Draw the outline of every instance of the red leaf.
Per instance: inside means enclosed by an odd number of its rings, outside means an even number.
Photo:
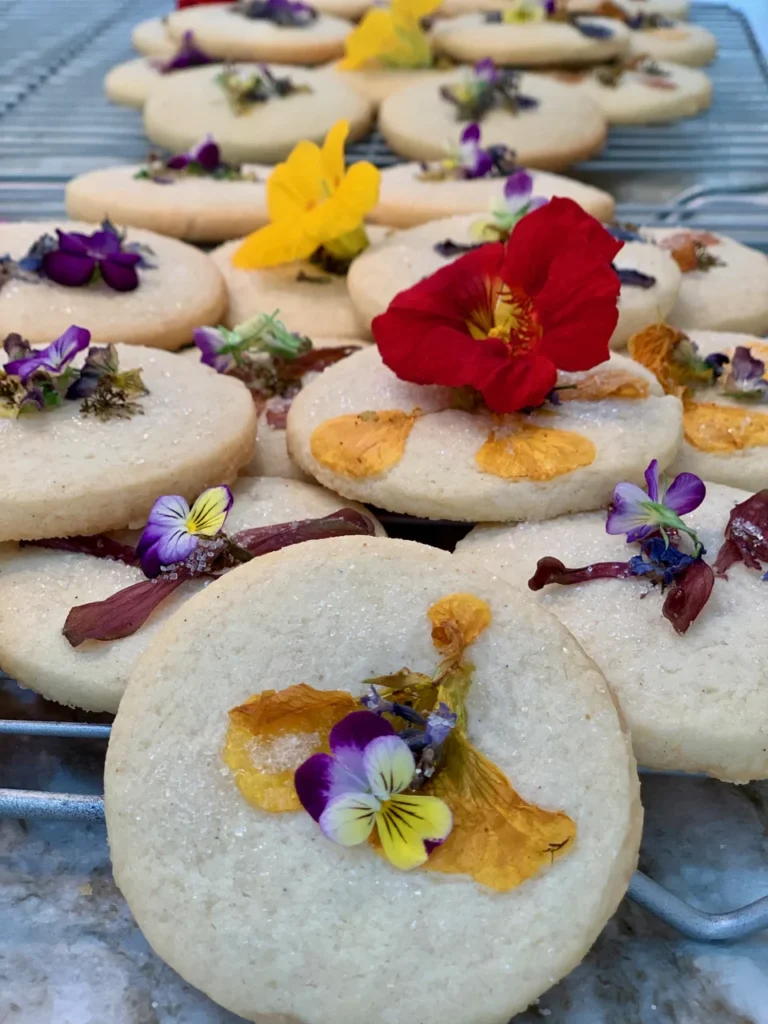
[[[176,578],[164,578],[142,581],[118,592],[105,600],[73,607],[68,614],[62,633],[72,647],[76,647],[86,640],[112,641],[134,634],[147,619],[154,609],[191,576],[187,571],[181,570],[175,574]]]
[[[134,550],[131,546],[120,543],[105,535],[43,539],[31,541],[21,541],[19,547],[32,546],[55,550],[86,554],[91,556],[119,561],[130,566],[138,566],[139,562]]]
[[[255,557],[269,553],[302,542],[339,536],[356,535],[374,535],[373,522],[353,509],[345,508],[327,516],[316,519],[308,519],[241,531],[232,538],[235,543],[247,550]]]
[[[724,532],[725,540],[713,565],[718,575],[724,575],[730,566],[742,560],[748,568],[762,571],[761,562],[768,561],[768,489],[764,489],[738,504],[731,511],[728,523]]]
[[[711,594],[715,578],[712,567],[700,559],[688,566],[678,578],[667,594],[662,610],[664,617],[668,619],[679,634],[684,634],[703,609]]]
[[[581,583],[596,579],[624,579],[631,575],[628,562],[608,562],[596,563],[584,567],[568,569],[560,560],[550,556],[538,560],[536,571],[528,582],[528,586],[532,591],[537,591],[550,584],[568,585]]]

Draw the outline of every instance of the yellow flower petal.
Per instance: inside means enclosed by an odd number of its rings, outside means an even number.
[[[340,62],[339,67],[343,70],[353,70],[377,63],[380,56],[397,49],[399,42],[391,12],[383,9],[375,8],[366,13],[360,23],[345,39],[345,59]]]
[[[450,833],[453,819],[450,809],[441,799],[425,796],[399,795],[385,802],[376,816],[379,840],[385,856],[398,869],[407,871],[426,863],[428,855],[424,843],[425,838],[436,841],[443,839]]]
[[[314,238],[307,235],[304,224],[300,218],[267,225],[246,237],[232,257],[232,265],[238,269],[248,270],[274,266],[308,258],[318,246]]]
[[[333,841],[344,846],[354,846],[366,841],[373,830],[380,801],[370,794],[357,792],[342,795],[329,802],[319,819],[319,824],[324,834]]]
[[[407,745],[398,735],[380,736],[368,744],[363,755],[364,768],[370,789],[379,800],[385,800],[404,791],[412,782],[415,770],[415,763],[413,755]]]
[[[698,450],[719,453],[739,451],[749,448],[768,445],[768,414],[750,407],[746,408],[707,402],[684,401],[683,422],[685,440]]]
[[[194,503],[186,519],[186,527],[189,533],[209,537],[215,536],[223,526],[232,503],[232,495],[228,487],[218,486],[206,490],[200,494]]]
[[[435,11],[440,7],[442,0],[393,0],[392,9],[396,17],[409,18],[417,21],[427,16]]]
[[[338,236],[353,230],[378,203],[381,178],[380,170],[367,161],[361,161],[351,165],[333,198],[348,219],[347,226],[338,231]]]
[[[622,369],[604,369],[594,371],[580,379],[571,387],[565,387],[557,392],[560,402],[575,401],[598,401],[609,398],[630,399],[643,399],[649,397],[650,391],[648,380]]]
[[[469,593],[455,593],[443,598],[430,607],[427,614],[432,626],[432,643],[444,655],[460,658],[467,647],[491,624],[492,618],[490,608],[485,601]]]
[[[332,191],[336,191],[340,186],[344,176],[345,164],[344,150],[349,131],[349,123],[345,120],[340,120],[333,125],[327,134],[322,149],[324,176]]]
[[[296,145],[285,162],[277,165],[267,180],[267,205],[270,221],[275,222],[301,215],[325,198],[326,194],[323,189],[324,169],[323,155],[319,147],[313,142],[303,140]]]
[[[523,479],[541,481],[552,479],[581,467],[590,465],[595,459],[596,451],[594,443],[588,438],[575,432],[534,426],[525,426],[515,432],[498,434],[493,430],[486,441],[476,454],[476,461],[480,471],[510,480]]]
[[[403,456],[408,437],[420,411],[416,410],[410,414],[400,410],[378,410],[380,411],[344,415],[324,421],[313,431],[310,441],[312,456],[323,466],[340,475],[355,478],[369,477],[382,473],[396,465]]]

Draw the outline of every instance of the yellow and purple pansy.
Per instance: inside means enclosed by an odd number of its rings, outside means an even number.
[[[222,530],[233,501],[232,493],[227,485],[220,485],[203,491],[191,507],[182,495],[168,495],[158,498],[151,509],[146,525],[135,548],[144,574],[151,579],[159,576],[163,567],[185,562],[195,551],[202,540],[209,541],[214,540]]]
[[[36,372],[43,371],[53,377],[64,373],[75,356],[89,345],[91,334],[87,329],[72,325],[57,339],[44,349],[35,350],[18,335],[9,335],[3,344],[9,357],[4,368],[7,375],[16,376],[24,383]]]
[[[538,107],[539,102],[536,98],[520,93],[520,75],[518,71],[504,68],[498,68],[492,58],[485,58],[475,64],[460,82],[440,87],[440,97],[456,106],[456,121],[480,122],[491,109],[502,109],[510,113],[515,114]]]
[[[388,721],[369,711],[357,711],[348,715],[330,731],[330,754],[319,753],[312,756],[297,769],[295,776],[296,791],[302,804],[329,839],[343,846],[357,846],[367,841],[376,827],[384,855],[397,869],[410,870],[425,863],[432,848],[442,843],[450,833],[453,821],[451,810],[442,799],[404,792],[412,785],[416,771],[413,752]]]

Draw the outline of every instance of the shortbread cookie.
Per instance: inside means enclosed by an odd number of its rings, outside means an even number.
[[[704,358],[719,353],[728,356],[731,362],[725,366],[719,379],[712,386],[696,388],[685,395],[683,416],[684,440],[674,465],[675,472],[687,471],[714,482],[754,492],[768,487],[768,410],[766,403],[767,387],[763,380],[768,354],[766,342],[747,334],[694,330],[687,334]],[[734,367],[733,358],[736,348],[746,349],[753,360],[759,360],[763,365],[752,363],[741,352]]]
[[[134,27],[131,34],[131,41],[134,49],[143,55],[165,59],[173,56],[177,48],[175,40],[169,35],[165,18],[152,18],[141,22]]]
[[[623,10],[631,19],[640,16],[660,16],[665,18],[685,20],[688,16],[690,5],[689,0],[610,0],[612,5]],[[587,12],[594,11],[601,6],[604,0],[567,0],[567,7],[570,12]]]
[[[570,164],[593,155],[601,149],[607,132],[605,117],[593,101],[572,91],[565,85],[541,76],[522,74],[519,83],[520,94],[538,101],[537,106],[520,110],[514,114],[502,109],[492,109],[482,118],[483,137],[514,150],[521,165],[547,170],[561,170]],[[441,159],[458,148],[460,135],[467,123],[457,120],[457,107],[441,95],[440,88],[429,81],[397,91],[381,104],[378,126],[390,146],[401,156],[417,161]],[[461,83],[467,71],[455,73],[448,81]]]
[[[443,255],[435,249],[435,245],[447,241],[462,245],[477,244],[472,227],[478,223],[478,216],[464,215],[432,221],[394,235],[383,243],[372,247],[354,262],[348,274],[349,293],[363,329],[369,332],[372,319],[385,311],[395,296],[460,256]],[[624,348],[631,335],[667,315],[675,303],[680,287],[681,274],[670,254],[640,240],[626,242],[614,262],[624,278],[619,298],[619,320],[611,339],[612,348]],[[534,178],[533,196],[539,195],[537,174]]]
[[[135,346],[117,345],[121,371],[139,367],[149,393],[139,401],[142,412],[127,419],[112,418],[105,422],[95,416],[83,417],[79,402],[65,401],[60,407],[0,420],[0,486],[4,498],[0,510],[0,541],[88,535],[142,524],[158,494],[182,494],[190,500],[208,485],[231,482],[253,454],[256,415],[249,391],[237,380],[217,375],[166,352]]]
[[[371,0],[316,0],[311,4],[319,13],[335,16],[352,22],[359,20],[372,5]]]
[[[221,60],[271,62],[307,65],[323,64],[343,54],[344,40],[352,29],[350,22],[332,15],[321,14],[308,24],[295,27],[280,25],[265,19],[251,19],[234,11],[235,4],[215,4],[191,7],[169,15],[167,24],[169,33],[174,40],[180,41],[185,32],[192,31],[196,40],[206,53]]]
[[[674,249],[684,268],[678,300],[667,318],[668,323],[683,330],[710,330],[747,332],[758,336],[768,333],[768,258],[761,252],[743,245],[725,236],[682,228],[642,228],[642,234],[659,244]]]
[[[550,585],[535,594],[526,587],[539,559],[550,555],[572,568],[599,562],[625,561],[640,552],[638,546],[605,532],[605,513],[593,512],[559,518],[551,522],[476,528],[456,549],[461,559],[487,568],[525,591],[530,602],[540,604],[558,617],[605,674],[631,732],[634,750],[640,764],[654,769],[705,772],[723,780],[743,783],[768,776],[768,717],[766,713],[763,664],[768,653],[768,641],[761,623],[766,591],[759,573],[740,564],[730,567],[727,580],[717,580],[708,602],[685,634],[679,636],[662,614],[663,596],[642,579],[602,579],[575,585]],[[707,482],[707,495],[702,506],[684,517],[703,542],[709,563],[713,563],[723,542],[723,533],[733,506],[749,496],[746,492]]]
[[[115,879],[152,948],[189,982],[245,1020],[325,1024],[360,1024],[362,1006],[367,1020],[462,1024],[509,1019],[578,963],[618,903],[636,863],[642,815],[633,757],[603,679],[561,625],[520,598],[510,586],[439,551],[404,541],[342,538],[294,548],[255,560],[194,598],[165,626],[136,669],[113,727],[105,778],[107,824]],[[408,667],[431,674],[439,662],[426,612],[454,594],[488,609],[492,621],[468,649],[474,671],[466,702],[470,740],[521,796],[545,810],[547,822],[569,817],[577,839],[511,891],[495,891],[467,875],[398,870],[366,844],[346,848],[329,841],[306,812],[268,813],[248,804],[222,759],[231,710],[265,688],[280,692],[301,680],[311,688],[365,694],[363,679]],[[288,734],[277,755],[291,770],[314,748]],[[380,979],[400,975],[405,963],[418,964],[422,984],[386,986]],[[515,843],[531,846],[522,824]],[[426,935],[440,935],[438,946],[425,945]],[[494,821],[484,842],[494,842]]]
[[[116,642],[87,641],[74,649],[61,633],[71,607],[103,600],[146,578],[139,568],[91,555],[7,543],[0,546],[0,601],[6,613],[0,618],[0,666],[10,675],[47,698],[93,711],[115,712],[138,657],[147,648],[167,620],[198,591],[211,583],[210,579],[191,579],[166,599],[137,632]],[[351,503],[318,487],[296,481],[271,478],[259,480],[240,478],[232,486],[234,502],[226,523],[228,533],[330,514]],[[121,539],[134,545],[139,533]]]
[[[271,168],[259,165],[243,166],[244,180],[189,175],[166,183],[137,177],[146,165],[130,165],[95,170],[71,179],[66,186],[67,213],[73,218],[94,221],[107,216],[115,223],[150,229],[160,234],[195,242],[219,242],[240,236],[267,223],[265,184]]]
[[[505,179],[500,177],[462,180],[447,179],[442,181],[423,180],[423,167],[419,163],[396,164],[382,170],[378,204],[369,218],[375,222],[398,228],[406,228],[459,214],[487,214],[491,203],[502,198]],[[571,198],[589,213],[603,221],[612,221],[615,205],[613,197],[607,192],[563,176],[533,171],[533,194],[549,198],[556,195]]]
[[[639,61],[635,58],[626,69],[619,72],[611,66],[582,71],[553,72],[553,77],[595,100],[610,124],[644,124],[663,123],[681,118],[694,116],[708,108],[712,99],[712,83],[704,72],[672,63],[647,60]]]
[[[15,331],[34,344],[46,344],[58,338],[72,322],[86,326],[91,331],[93,344],[126,343],[174,350],[192,341],[192,330],[196,325],[220,321],[226,304],[226,289],[217,268],[207,255],[193,247],[150,231],[129,229],[126,235],[127,243],[138,243],[152,250],[145,260],[150,266],[138,268],[139,286],[133,291],[115,291],[102,281],[77,287],[67,287],[47,279],[10,279],[0,291],[0,339]],[[6,253],[16,260],[21,259],[36,239],[47,233],[55,236],[56,230],[89,234],[98,230],[98,225],[63,221],[59,222],[19,222],[0,225],[0,254]]]
[[[104,89],[107,96],[114,103],[138,109],[142,109],[151,91],[163,77],[151,58],[139,57],[117,65],[110,70],[104,80]]]
[[[453,70],[442,70],[434,68],[406,68],[368,67],[348,70],[339,68],[337,63],[333,68],[342,82],[366,100],[378,108],[387,97],[405,88],[425,83],[433,83],[437,87],[452,78]]]
[[[666,26],[630,31],[629,54],[646,55],[656,60],[668,61],[692,67],[699,67],[710,63],[717,54],[717,38],[710,32],[701,26],[682,22],[673,22]]]
[[[485,14],[475,13],[438,22],[433,29],[431,38],[436,52],[469,64],[491,57],[497,64],[530,67],[563,63],[571,65],[596,63],[621,56],[627,52],[629,45],[629,30],[618,20],[586,16],[581,20],[586,29],[596,30],[600,35],[580,31],[575,25],[550,21],[536,21],[520,23],[489,22]]]
[[[329,273],[307,261],[302,261],[254,270],[236,269],[232,264],[232,257],[241,243],[236,241],[224,244],[213,251],[211,257],[219,268],[226,284],[229,303],[225,324],[232,327],[261,312],[279,310],[280,319],[291,331],[311,337],[320,336],[353,339],[368,335],[367,329],[361,336],[359,323],[349,295],[346,276]],[[375,227],[367,231],[372,243],[383,241],[389,233],[384,229]]]
[[[350,140],[364,137],[371,125],[372,106],[341,81],[340,76],[329,71],[313,71],[308,69],[271,67],[270,71],[281,80],[287,76],[296,87],[310,87],[309,93],[298,91],[286,96],[272,96],[264,102],[254,103],[238,113],[231,107],[224,89],[217,81],[222,68],[214,66],[190,69],[168,76],[155,87],[144,109],[145,130],[150,140],[177,153],[188,149],[210,132],[221,147],[223,159],[238,163],[250,162],[273,163],[285,159],[297,142],[305,139],[321,143],[330,128],[341,119],[350,123]],[[237,65],[237,72],[244,79],[260,72],[260,65]]]
[[[568,511],[599,507],[609,501],[615,479],[638,480],[653,454],[666,466],[674,459],[681,439],[681,405],[675,397],[661,397],[657,382],[637,364],[615,354],[601,369],[629,373],[635,397],[580,401],[577,392],[560,405],[525,416],[498,417],[484,409],[469,411],[459,408],[451,388],[406,384],[384,365],[374,345],[328,369],[297,396],[289,412],[287,438],[290,455],[299,466],[331,490],[392,511],[438,519],[500,521],[548,518]],[[351,438],[331,420],[362,415]],[[510,457],[516,452],[515,434],[532,459],[525,466]],[[567,386],[597,371],[559,375],[558,386]],[[563,441],[568,453],[561,459],[557,448],[562,434],[540,434],[537,429],[568,432]],[[383,458],[367,459],[367,429]],[[555,452],[547,448],[551,437]]]

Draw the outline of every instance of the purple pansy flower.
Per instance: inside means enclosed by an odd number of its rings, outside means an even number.
[[[55,250],[46,252],[42,259],[41,268],[43,274],[58,284],[68,287],[78,287],[89,284],[97,270],[107,286],[117,291],[130,291],[138,288],[139,280],[136,268],[142,261],[141,253],[124,250],[120,235],[112,230],[102,228],[91,235],[74,232],[65,232],[57,229],[58,246]]]
[[[12,352],[6,347],[7,353],[19,356],[6,363],[4,369],[10,375],[19,377],[24,382],[39,369],[55,376],[63,373],[77,353],[88,347],[91,335],[87,329],[72,325],[56,340],[44,349],[34,350],[26,347],[22,350],[17,348]]]
[[[348,715],[330,731],[331,754],[315,754],[300,766],[295,773],[295,788],[302,805],[320,826],[325,835],[340,845],[353,846],[365,842],[376,826],[383,851],[393,865],[402,870],[410,870],[423,864],[434,846],[444,841],[452,829],[452,813],[443,801],[435,797],[405,794],[414,779],[415,765],[413,754],[388,721],[368,711],[357,711]]]
[[[765,379],[765,362],[752,355],[748,347],[744,346],[737,346],[734,351],[727,375],[723,380],[722,387],[723,393],[732,397],[755,400],[765,400],[768,396],[768,383]],[[715,354],[722,359],[726,358]]]
[[[183,36],[177,52],[168,60],[164,62],[155,62],[155,66],[161,74],[167,74],[182,69],[207,65],[215,62],[215,58],[211,57],[195,44],[193,31],[186,31]]]
[[[227,373],[234,367],[236,361],[232,351],[237,347],[238,338],[232,339],[233,332],[221,327],[200,327],[193,330],[193,339],[196,346],[201,351],[201,362],[213,368],[219,373]]]
[[[494,163],[490,153],[482,148],[480,144],[481,130],[478,123],[472,122],[462,132],[460,138],[459,167],[464,177],[468,179],[482,178],[491,174],[494,168]]]
[[[680,516],[699,508],[706,494],[706,487],[699,477],[691,473],[679,473],[668,488],[660,478],[657,460],[653,459],[645,471],[647,493],[635,484],[624,482],[615,487],[611,506],[606,523],[606,531],[610,534],[627,534],[627,544],[644,539],[659,531],[666,540],[666,529],[673,529],[686,533],[698,544],[695,532],[683,523]]]
[[[178,170],[183,170],[193,163],[198,165],[205,173],[214,173],[221,165],[220,148],[214,140],[212,135],[208,134],[203,140],[187,152],[173,156],[167,160],[166,165],[169,169]]]
[[[162,567],[184,562],[197,548],[201,538],[208,540],[215,538],[223,528],[228,513],[233,503],[232,493],[226,485],[220,485],[206,490],[197,498],[191,508],[183,496],[173,495],[160,497],[153,506],[142,534],[136,546],[136,554],[140,561],[144,574],[151,579],[159,575]]]
[[[494,60],[491,58],[485,58],[475,63],[473,70],[476,78],[481,81],[490,84],[495,84],[498,78],[498,74]]]

